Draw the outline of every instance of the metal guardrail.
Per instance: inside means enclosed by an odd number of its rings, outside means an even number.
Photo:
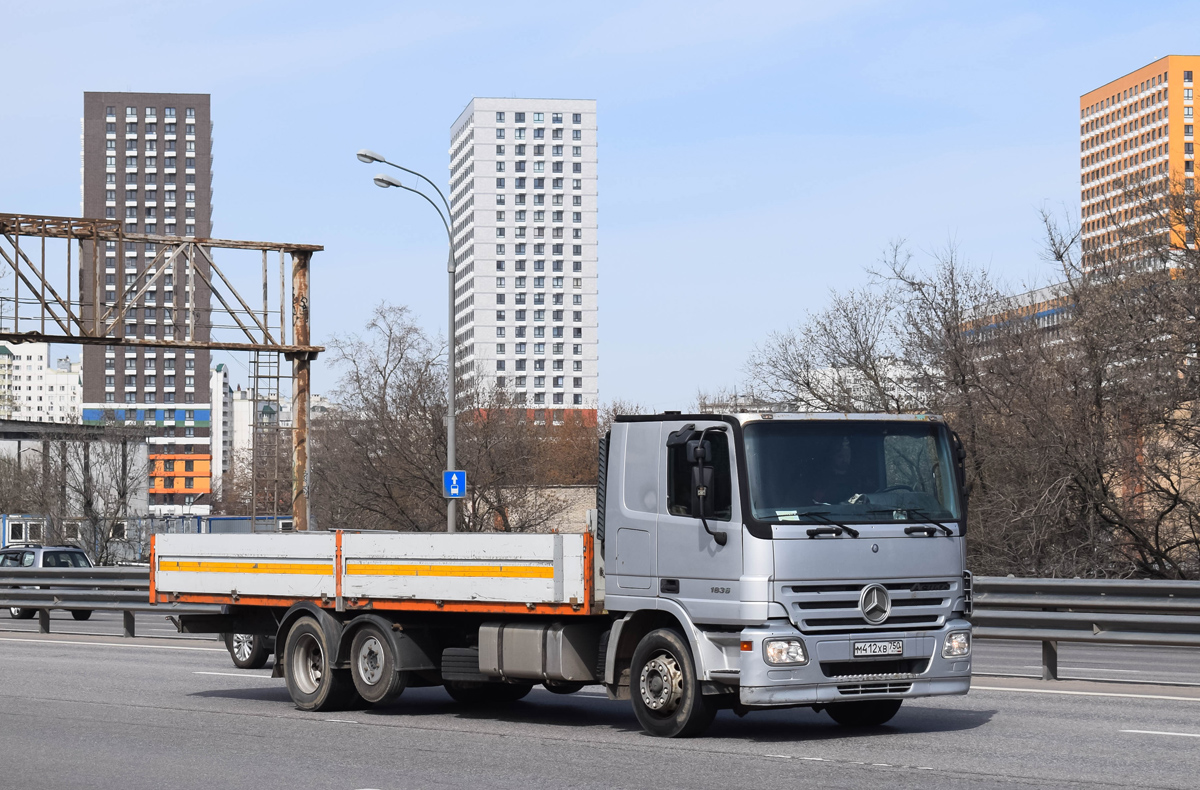
[[[15,607],[38,610],[39,632],[50,633],[49,612],[54,609],[74,611],[93,611],[98,610],[119,611],[123,612],[123,637],[135,637],[135,613],[183,614],[216,613],[222,611],[219,605],[187,604],[149,604],[149,569],[145,567],[95,567],[91,568],[0,568],[0,608]]]
[[[1058,642],[1200,647],[1200,582],[1182,581],[974,577],[973,621],[975,638],[1034,640],[1042,642],[1043,679],[1058,679]]]

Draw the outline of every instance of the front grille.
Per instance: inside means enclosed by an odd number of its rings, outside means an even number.
[[[863,588],[874,581],[824,583],[781,583],[777,587],[778,600],[786,606],[791,620],[802,632],[823,634],[866,633],[901,629],[908,631],[937,629],[942,627],[950,616],[953,603],[961,589],[964,580],[957,578],[950,580],[937,579],[891,580],[882,583],[891,598],[891,614],[882,624],[871,625],[860,615],[859,601]]]
[[[912,683],[862,683],[864,684],[837,685],[838,693],[846,696],[891,693],[904,693],[911,690]]]
[[[862,661],[821,662],[820,666],[824,675],[829,678],[840,680],[865,679],[888,680],[906,679],[922,674],[929,666],[929,658],[916,658],[912,659],[897,659]]]

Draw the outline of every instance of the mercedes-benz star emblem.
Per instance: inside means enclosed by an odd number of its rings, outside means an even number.
[[[861,594],[859,606],[864,618],[869,624],[877,625],[885,621],[890,613],[891,601],[886,588],[879,584],[871,584],[864,588]]]

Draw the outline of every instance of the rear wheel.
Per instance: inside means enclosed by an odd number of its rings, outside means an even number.
[[[710,725],[716,713],[716,706],[704,696],[689,648],[683,636],[672,629],[659,629],[649,633],[639,642],[632,657],[631,676],[631,697],[635,715],[646,732],[659,737],[687,737],[699,735]]]
[[[266,640],[262,635],[248,634],[225,634],[224,642],[236,667],[247,669],[256,669],[264,667],[271,652],[266,646]]]
[[[79,621],[84,621],[89,620],[92,615],[92,610],[71,610],[71,614],[74,620]]]
[[[317,621],[310,617],[303,617],[297,621],[287,635],[284,653],[286,682],[290,696],[299,709],[309,711],[323,711],[345,709],[356,701],[357,696],[349,670],[332,668],[333,650]]]
[[[887,699],[833,703],[826,706],[826,712],[840,725],[851,727],[870,727],[883,725],[894,717],[902,705],[902,699]]]
[[[515,702],[525,697],[532,689],[532,684],[521,684],[456,681],[447,681],[444,686],[448,694],[456,701],[462,704],[482,706],[499,705]]]
[[[407,673],[396,670],[396,661],[387,636],[375,625],[365,625],[355,634],[351,649],[351,672],[354,686],[363,699],[373,704],[381,705],[394,701],[405,690],[407,683]]]

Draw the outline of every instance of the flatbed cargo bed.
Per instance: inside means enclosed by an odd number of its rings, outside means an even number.
[[[262,535],[161,534],[152,543],[150,599],[152,603],[186,602],[287,607],[304,600],[339,611],[375,609],[573,615],[597,614],[603,607],[596,597],[596,559],[592,534],[410,533],[340,531]]]

